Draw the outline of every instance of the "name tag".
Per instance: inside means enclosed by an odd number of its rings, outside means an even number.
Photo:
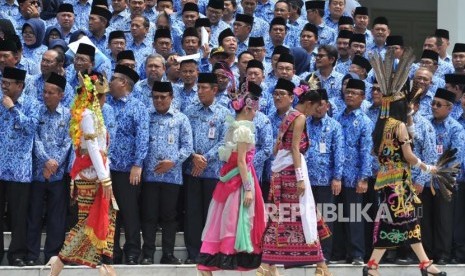
[[[175,139],[173,134],[172,133],[168,135],[168,144],[174,144]]]
[[[214,127],[210,127],[208,133],[208,138],[211,139],[215,139],[216,128]]]
[[[323,142],[320,142],[319,145],[319,149],[320,153],[324,154],[327,153],[326,146],[327,145]]]
[[[437,154],[443,154],[443,145],[437,145]]]

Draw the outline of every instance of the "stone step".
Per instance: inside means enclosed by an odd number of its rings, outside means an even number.
[[[117,265],[115,267],[118,275],[131,276],[181,276],[198,275],[194,265],[182,265],[178,266],[166,265],[135,266]],[[417,265],[404,266],[390,265],[380,265],[380,274],[388,276],[404,276],[421,275]],[[40,267],[26,267],[22,268],[10,267],[0,267],[0,275],[17,276],[41,276],[49,274],[49,269],[40,272]],[[330,270],[334,276],[358,276],[362,274],[362,267],[349,265],[331,265]],[[62,274],[68,276],[98,275],[98,271],[86,267],[78,266],[66,266]],[[279,269],[281,276],[313,276],[315,272],[314,266],[284,270],[281,266]],[[448,265],[439,267],[444,271],[446,271],[448,276],[464,276],[465,265]],[[244,272],[230,271],[214,272],[214,276],[236,276],[240,275],[247,276],[255,276],[255,271]]]
[[[184,241],[184,233],[182,232],[177,232],[176,234],[175,243],[175,247],[183,247],[185,246]],[[4,232],[4,244],[5,248],[8,248],[10,244],[11,240],[11,232]],[[161,232],[157,232],[156,237],[156,245],[157,247],[161,247],[161,239],[162,237]],[[121,233],[120,238],[120,244],[124,246],[125,240],[125,238],[124,233]],[[41,245],[44,245],[45,243],[46,234],[42,232],[41,239]],[[143,241],[142,237],[142,233],[141,236],[141,241]]]
[[[183,260],[187,259],[187,251],[185,247],[175,247],[174,250],[174,255],[178,258]],[[160,247],[156,247],[156,250],[154,255],[154,259],[153,259],[155,264],[159,264],[162,256],[162,248]],[[43,248],[41,248],[41,252],[39,258],[39,262],[43,264],[44,262]],[[8,264],[7,259],[6,257],[1,260],[0,266],[7,266]],[[2,276],[3,275],[0,269],[0,276]],[[5,249],[6,253],[7,249]]]

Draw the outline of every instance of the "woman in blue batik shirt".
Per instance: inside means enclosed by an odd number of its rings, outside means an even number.
[[[39,19],[35,18],[31,18],[25,22],[22,28],[22,35],[24,43],[23,46],[23,55],[25,59],[28,59],[37,64],[39,64],[41,60],[43,53],[48,49],[46,45],[42,45],[45,35],[45,25],[43,21]]]

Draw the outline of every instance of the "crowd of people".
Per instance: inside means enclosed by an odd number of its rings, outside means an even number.
[[[419,262],[423,273],[440,273],[429,260],[434,259],[437,264],[465,263],[465,175],[460,172],[453,180],[450,197],[440,195],[445,192],[434,178],[437,158],[453,149],[461,172],[465,164],[465,43],[455,43],[449,56],[449,31],[436,28],[424,39],[422,55],[413,62],[406,62],[409,49],[402,36],[392,34],[387,17],[370,18],[369,9],[359,5],[352,10],[347,9],[352,0],[309,1],[295,0],[157,0],[82,0],[76,1],[0,0],[0,132],[0,234],[7,228],[13,233],[7,256],[10,266],[40,265],[41,232],[45,229],[44,262],[52,265],[51,275],[58,275],[66,262],[101,267],[102,274],[115,275],[111,264],[196,264],[205,276],[217,269],[257,270],[257,275],[277,275],[275,263],[291,267],[317,263],[317,275],[330,275],[326,263],[368,264],[363,275],[376,275],[379,261],[406,264]],[[374,58],[381,57],[389,71],[405,73],[403,85],[389,92],[391,75],[374,67]],[[174,255],[176,231],[183,230],[188,259],[182,261]],[[162,229],[162,260],[154,260],[156,231]],[[391,223],[378,218],[384,204],[388,206]],[[78,207],[70,224],[69,205]],[[0,239],[0,261],[4,253],[3,235]],[[126,243],[119,244],[122,229]],[[293,217],[297,205],[301,212]],[[416,256],[406,248],[410,244]]]

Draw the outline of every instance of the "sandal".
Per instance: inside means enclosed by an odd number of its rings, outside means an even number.
[[[378,263],[373,259],[371,259],[363,269],[363,276],[376,276],[368,271],[372,270],[377,271],[379,267]]]

